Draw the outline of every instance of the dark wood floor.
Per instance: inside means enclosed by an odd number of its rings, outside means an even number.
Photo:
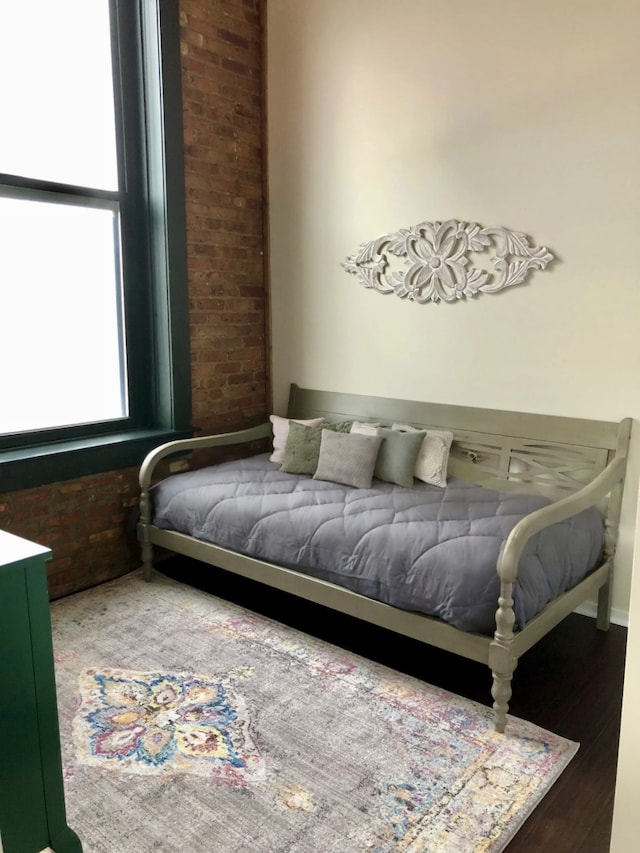
[[[522,658],[514,678],[511,713],[581,744],[577,755],[508,847],[505,853],[609,853],[619,733],[626,638],[626,629],[613,625],[607,634],[596,630],[594,620],[573,613]],[[164,573],[360,654],[450,691],[490,705],[491,676],[487,668],[313,604],[181,557],[174,557],[159,566]]]

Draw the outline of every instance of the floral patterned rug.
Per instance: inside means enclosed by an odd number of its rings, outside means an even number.
[[[505,736],[493,732],[490,709],[374,663],[210,595],[156,575],[149,585],[137,573],[51,604],[68,820],[83,841],[85,853],[263,853],[378,853],[432,851],[447,853],[500,853],[576,753],[577,745],[511,716]]]
[[[231,684],[204,676],[90,669],[81,675],[79,685],[82,703],[74,721],[74,740],[78,748],[77,758],[84,764],[135,773],[193,773],[231,784],[243,784],[264,775],[264,763],[251,738],[248,715],[242,697],[235,694]]]

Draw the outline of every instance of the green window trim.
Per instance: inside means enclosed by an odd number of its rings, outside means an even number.
[[[76,439],[15,450],[3,454],[0,463],[0,493],[24,490],[53,483],[76,479],[86,476],[140,466],[146,454],[161,443],[191,437],[194,430],[179,431],[139,430],[86,439]]]

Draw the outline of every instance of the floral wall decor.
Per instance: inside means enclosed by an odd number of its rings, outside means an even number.
[[[347,272],[357,275],[363,285],[384,294],[394,293],[399,297],[419,303],[444,301],[451,302],[480,293],[494,293],[523,282],[531,270],[544,269],[554,257],[544,246],[531,246],[527,235],[500,226],[484,228],[477,224],[454,220],[442,222],[426,222],[382,236],[361,245],[357,253],[346,258],[342,265]],[[495,252],[489,259],[493,269],[484,269],[480,255]]]

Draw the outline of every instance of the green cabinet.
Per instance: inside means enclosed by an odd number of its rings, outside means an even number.
[[[0,530],[0,831],[3,853],[35,853],[49,847],[57,853],[81,853],[82,847],[77,835],[68,827],[66,822],[48,594],[46,578],[46,563],[51,553],[49,549]]]

